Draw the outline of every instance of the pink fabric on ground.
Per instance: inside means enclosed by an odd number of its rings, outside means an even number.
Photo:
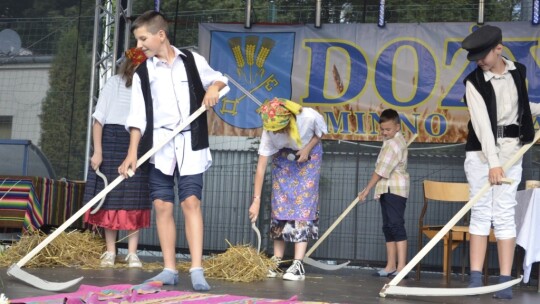
[[[173,291],[161,290],[162,286],[160,282],[151,282],[138,285],[113,285],[101,287],[88,285],[81,285],[77,292],[37,297],[10,300],[11,304],[19,303],[32,304],[59,304],[63,303],[74,304],[122,303],[168,303],[209,304],[226,303],[233,302],[237,304],[247,303],[270,304],[276,304],[324,303],[322,302],[310,302],[298,301],[296,296],[286,300],[255,298],[246,296],[228,295],[219,295],[208,293],[199,293],[183,291]]]

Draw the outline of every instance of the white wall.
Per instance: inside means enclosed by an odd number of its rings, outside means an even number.
[[[11,139],[26,139],[30,140],[37,145],[40,139],[40,122],[39,115],[41,112],[41,105],[49,87],[49,75],[50,63],[11,63],[7,64],[0,64],[0,115],[5,116],[13,116],[13,122]]]

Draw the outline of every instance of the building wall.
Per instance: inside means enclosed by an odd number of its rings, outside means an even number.
[[[0,115],[5,116],[13,116],[13,121],[11,139],[26,139],[37,145],[39,143],[41,130],[39,116],[41,113],[41,105],[49,87],[49,75],[50,63],[30,63],[12,64],[0,65]]]

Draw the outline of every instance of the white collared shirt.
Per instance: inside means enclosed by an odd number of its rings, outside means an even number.
[[[519,149],[520,144],[519,138],[498,138],[496,143],[493,133],[486,105],[483,98],[471,82],[466,82],[466,92],[467,104],[470,114],[473,127],[482,147],[482,151],[483,155],[488,162],[490,168],[499,167],[515,153]],[[497,105],[497,126],[504,126],[514,124],[518,124],[518,93],[512,76],[509,71],[516,69],[514,62],[510,61],[503,57],[505,64],[505,70],[502,75],[495,74],[490,71],[484,71],[484,79],[491,82],[495,93]],[[530,102],[531,113],[533,117],[540,115],[540,104]]]
[[[129,112],[131,96],[131,88],[127,88],[124,81],[120,75],[115,75],[108,79],[104,87],[100,93],[98,101],[94,112],[92,116],[96,120],[103,126],[106,124],[111,124],[124,125],[126,121]]]
[[[143,64],[147,65],[153,104],[153,120],[154,128],[153,140],[155,145],[163,140],[169,132],[179,125],[189,117],[190,105],[190,97],[187,76],[183,61],[179,56],[186,56],[174,46],[173,48],[176,56],[171,66],[155,57],[149,59]],[[209,148],[196,151],[192,151],[190,126],[188,126],[154,155],[150,160],[159,170],[168,175],[172,175],[177,165],[180,175],[192,175],[204,172],[210,167],[212,160]],[[140,129],[143,135],[146,130],[146,115],[140,77],[136,73],[133,78],[133,85],[130,111],[126,124],[127,130],[131,127]],[[216,81],[220,81],[227,84],[227,78],[217,71],[213,70],[202,55],[193,52],[196,65],[204,88],[206,89]]]

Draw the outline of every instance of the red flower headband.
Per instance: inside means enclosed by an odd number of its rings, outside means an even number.
[[[138,48],[134,47],[125,51],[125,55],[134,65],[138,65],[144,62],[147,58],[141,48]]]

